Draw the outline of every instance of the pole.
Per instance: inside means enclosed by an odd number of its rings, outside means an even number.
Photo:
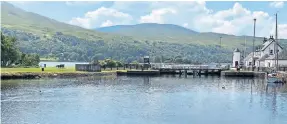
[[[221,41],[222,37],[220,37],[220,50],[221,48]],[[221,67],[220,63],[220,59],[219,62],[219,67]]]
[[[275,37],[275,41],[276,47],[275,48],[276,52],[275,50],[276,54],[275,53],[276,56],[276,62],[275,60],[276,64],[276,71],[278,71],[278,45],[277,47],[278,41],[278,33],[277,20],[277,13],[275,14],[276,18],[276,26]]]
[[[245,37],[244,50],[244,55],[243,53],[245,59],[246,55],[246,35]]]
[[[252,64],[252,71],[254,71],[255,62],[254,57],[255,57],[254,54],[255,51],[254,50],[255,36],[255,28],[256,22],[256,18],[254,18],[254,31],[253,44],[253,51]]]

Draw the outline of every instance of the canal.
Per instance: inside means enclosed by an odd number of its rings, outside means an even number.
[[[231,124],[287,124],[287,89],[286,85],[272,84],[267,85],[265,79],[241,78],[205,77],[192,77],[182,78],[170,76],[152,77],[132,77],[121,76],[117,77],[93,77],[66,79],[48,79],[26,80],[2,80],[1,85],[1,124]]]

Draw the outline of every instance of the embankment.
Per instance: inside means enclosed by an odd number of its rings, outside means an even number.
[[[40,72],[18,72],[8,73],[2,72],[1,75],[1,80],[10,79],[29,79],[46,78],[68,78],[79,77],[96,76],[115,76],[117,75],[116,72],[73,72],[69,73],[67,72],[63,73],[59,72],[48,72],[44,73]]]

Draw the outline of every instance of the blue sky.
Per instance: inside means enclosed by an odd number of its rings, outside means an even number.
[[[210,2],[199,2],[195,1],[177,2],[122,2],[118,1],[114,2],[103,2],[96,1],[92,2],[9,2],[24,10],[36,13],[63,22],[70,24],[92,29],[102,27],[116,25],[125,25],[143,23],[163,23],[180,25],[193,30],[201,32],[213,32],[240,35],[252,35],[253,18],[256,17],[258,21],[256,22],[257,30],[258,30],[257,34],[261,36],[268,36],[274,32],[274,12],[279,11],[278,21],[279,23],[279,37],[287,37],[287,14],[283,14],[283,12],[287,12],[287,8],[284,2]]]

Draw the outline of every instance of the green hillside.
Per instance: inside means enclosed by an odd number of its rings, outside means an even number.
[[[86,29],[64,23],[33,13],[25,11],[5,2],[2,2],[1,7],[1,30],[4,35],[15,36],[17,39],[17,44],[21,51],[25,53],[39,53],[41,58],[56,58],[62,61],[90,61],[96,59],[110,58],[120,60],[124,62],[141,61],[141,56],[150,55],[153,61],[159,62],[159,60],[169,62],[174,61],[187,63],[220,62],[218,61],[224,62],[231,61],[232,57],[232,52],[235,47],[243,48],[244,37],[213,33],[199,33],[179,26],[167,24],[141,24],[133,26],[115,26],[116,28],[107,27],[101,29],[97,29],[98,31]],[[247,37],[247,42],[250,46],[252,43],[252,37]],[[220,35],[222,38],[222,48],[218,47]],[[258,44],[262,42],[261,38],[257,38],[256,43]],[[280,40],[284,43],[287,40]]]
[[[111,39],[120,37],[121,36],[114,35],[110,35],[108,34],[90,30],[75,26],[60,22],[34,13],[28,12],[16,7],[11,4],[6,2],[2,2],[1,5],[1,21],[2,25],[1,26],[6,28],[20,30],[31,33],[36,34],[40,36],[42,35],[51,36],[58,32],[64,33],[66,35],[71,35],[76,36],[80,38],[93,40],[94,39]]]
[[[138,38],[150,40],[162,40],[166,42],[192,43],[196,44],[205,45],[219,45],[220,39],[221,36],[222,38],[222,46],[228,48],[233,49],[236,47],[242,47],[244,43],[245,37],[243,36],[238,36],[223,34],[209,32],[203,33],[196,32],[192,30],[179,26],[171,24],[164,24],[146,23],[142,23],[144,24],[128,25],[121,25],[106,27],[95,29],[96,31],[100,31],[100,32],[117,34],[127,36],[135,36]],[[253,37],[247,35],[246,39],[247,45],[252,45],[253,41]],[[256,44],[260,44],[263,38],[256,38]]]

